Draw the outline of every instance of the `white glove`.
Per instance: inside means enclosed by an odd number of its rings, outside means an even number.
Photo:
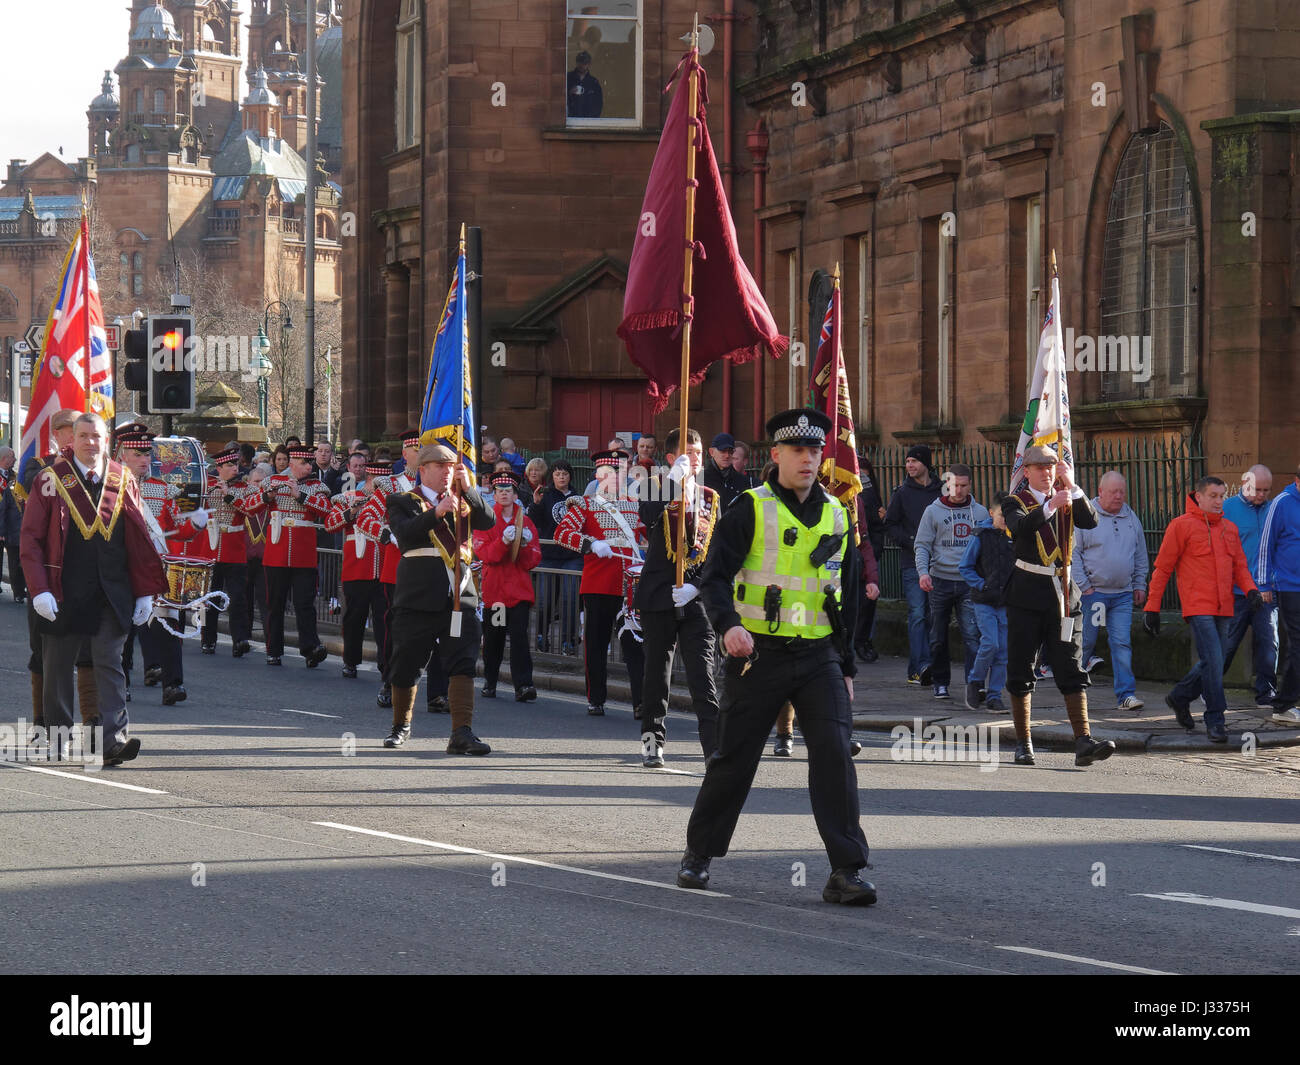
[[[671,481],[678,482],[682,482],[691,472],[690,457],[686,454],[681,454],[674,462],[669,471],[668,476]]]
[[[688,583],[683,583],[681,587],[673,587],[672,592],[672,598],[675,607],[683,607],[697,597],[699,593],[699,589],[694,584]]]
[[[205,528],[210,516],[209,510],[199,508],[192,512],[188,516],[189,520],[196,528],[201,530]]]
[[[606,559],[612,557],[613,553],[613,549],[608,543],[603,540],[593,540],[591,547],[591,553],[602,559]]]
[[[523,542],[526,544],[531,542],[533,538],[533,534],[531,530],[524,526],[523,533]]]
[[[132,616],[132,624],[138,626],[146,624],[151,616],[153,607],[153,596],[144,596],[136,598]]]
[[[42,592],[32,600],[33,610],[48,622],[54,622],[58,613],[58,603],[51,592]]]
[[[505,529],[502,535],[503,541],[508,544],[513,543],[516,537],[517,531],[515,524],[510,524]]]

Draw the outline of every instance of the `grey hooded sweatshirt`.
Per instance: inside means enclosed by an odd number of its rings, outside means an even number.
[[[959,506],[952,505],[947,497],[941,496],[926,508],[922,515],[915,540],[915,556],[918,575],[954,581],[963,581],[959,568],[969,542],[976,534],[976,527],[981,521],[988,522],[991,516],[983,505],[971,499]]]

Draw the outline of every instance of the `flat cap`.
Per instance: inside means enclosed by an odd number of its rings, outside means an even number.
[[[417,461],[418,466],[433,462],[440,463],[454,463],[458,460],[456,453],[448,447],[442,444],[426,444],[420,448]]]
[[[1059,457],[1051,448],[1041,445],[1034,445],[1027,448],[1024,454],[1023,465],[1027,466],[1034,465],[1055,465],[1059,463]]]

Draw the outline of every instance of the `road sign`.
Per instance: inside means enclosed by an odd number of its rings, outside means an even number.
[[[45,329],[45,324],[33,322],[24,335],[24,338],[34,351],[41,351],[43,347],[43,341]]]
[[[121,343],[121,327],[114,324],[105,324],[104,329],[105,329],[107,345],[108,350],[115,351],[119,350]]]

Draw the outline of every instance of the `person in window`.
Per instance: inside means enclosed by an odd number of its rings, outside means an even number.
[[[585,50],[578,53],[574,69],[567,74],[567,112],[569,117],[578,118],[600,118],[603,110],[603,91],[600,81],[590,74],[591,55]]]

